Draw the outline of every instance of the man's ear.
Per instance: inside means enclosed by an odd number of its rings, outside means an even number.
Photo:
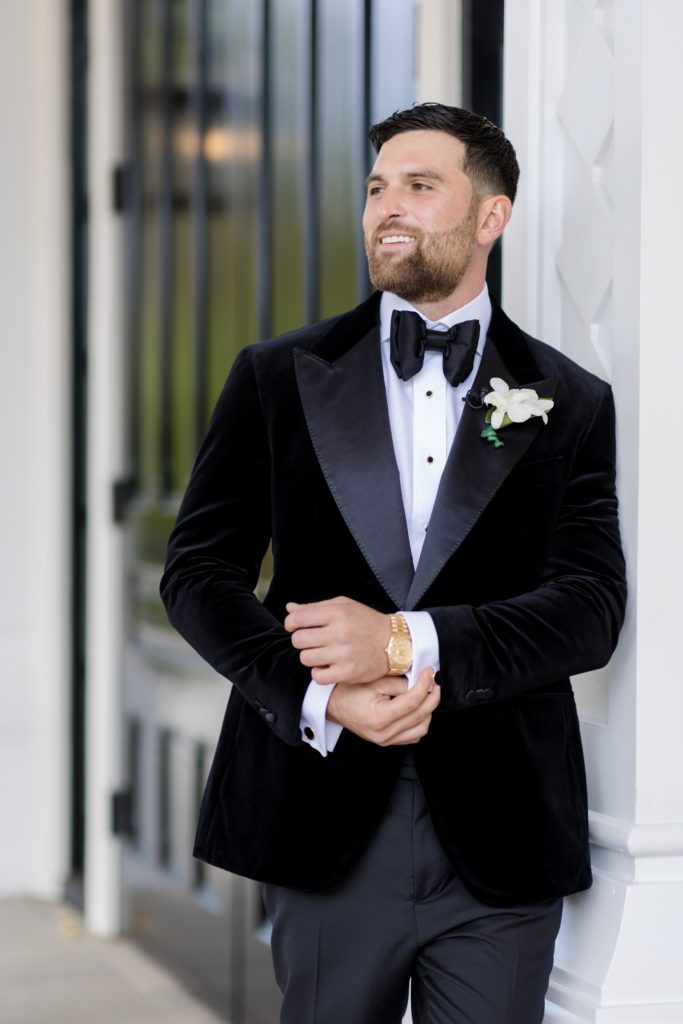
[[[507,195],[495,195],[486,197],[480,201],[478,216],[479,229],[477,235],[477,240],[481,245],[491,247],[502,233],[512,214],[512,203]]]

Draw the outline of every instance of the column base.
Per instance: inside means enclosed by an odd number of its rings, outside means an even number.
[[[673,855],[635,857],[628,852],[596,848],[593,855],[594,883],[592,890],[566,899],[562,928],[556,944],[555,964],[549,985],[545,1024],[683,1024],[683,856]]]

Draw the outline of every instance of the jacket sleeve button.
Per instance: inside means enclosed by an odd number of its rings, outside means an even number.
[[[267,711],[265,714],[265,720],[270,724],[274,723],[277,719],[277,715],[273,712]]]
[[[494,695],[493,690],[489,688],[480,688],[465,692],[465,702],[472,703],[484,702],[492,699]]]

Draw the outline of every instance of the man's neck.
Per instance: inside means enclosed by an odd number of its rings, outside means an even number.
[[[484,279],[468,283],[467,286],[460,285],[455,291],[445,298],[431,301],[427,300],[411,300],[411,304],[431,322],[435,322],[468,304],[480,294],[484,286]]]

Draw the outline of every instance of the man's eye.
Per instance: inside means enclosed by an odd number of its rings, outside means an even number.
[[[425,183],[421,182],[413,182],[413,190],[424,191],[428,191],[432,187]]]
[[[368,190],[368,196],[374,196],[379,194],[383,191],[381,186],[371,186]]]

